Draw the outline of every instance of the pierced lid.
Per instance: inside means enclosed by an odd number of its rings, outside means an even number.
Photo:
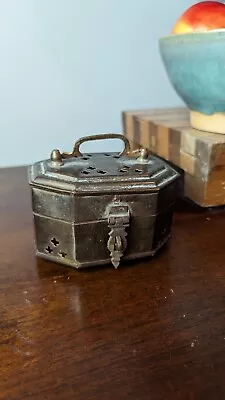
[[[148,150],[143,148],[133,151],[130,150],[130,144],[127,138],[120,134],[101,134],[86,137],[79,139],[75,144],[72,153],[62,153],[58,150],[53,150],[50,159],[35,164],[29,169],[30,184],[38,186],[51,188],[57,190],[70,191],[78,193],[101,193],[124,192],[143,192],[154,191],[158,188],[165,185],[170,181],[177,178],[179,174],[165,162],[157,157],[148,154]],[[80,145],[87,141],[99,140],[100,139],[121,139],[124,143],[124,148],[121,153],[86,153],[82,154],[80,151]]]

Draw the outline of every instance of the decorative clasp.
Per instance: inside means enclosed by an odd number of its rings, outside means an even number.
[[[121,257],[123,256],[125,251],[127,247],[127,242],[126,238],[127,234],[126,229],[129,227],[130,213],[128,205],[124,204],[120,202],[115,202],[109,207],[108,212],[108,225],[110,229],[108,242],[107,247],[110,252],[111,261],[114,267],[116,268],[119,266]]]

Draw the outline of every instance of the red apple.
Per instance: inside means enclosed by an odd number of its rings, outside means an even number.
[[[199,31],[206,31],[218,29],[225,28],[225,4],[217,1],[203,1],[192,6],[184,12],[181,16],[177,21],[172,30],[172,34],[181,34],[194,32]]]

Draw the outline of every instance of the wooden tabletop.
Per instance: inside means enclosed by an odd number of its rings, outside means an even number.
[[[174,217],[172,240],[156,258],[124,266],[116,270],[111,266],[78,271],[35,259],[30,195],[25,168],[0,169],[0,399],[9,400],[92,400],[130,399],[139,400],[202,400],[225,400],[225,210],[205,212],[186,206],[179,207]]]

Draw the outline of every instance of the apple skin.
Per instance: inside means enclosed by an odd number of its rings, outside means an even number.
[[[203,1],[192,6],[184,12],[175,24],[172,30],[172,34],[182,34],[194,32],[215,30],[216,29],[221,29],[225,28],[225,4],[221,3],[217,1]]]

